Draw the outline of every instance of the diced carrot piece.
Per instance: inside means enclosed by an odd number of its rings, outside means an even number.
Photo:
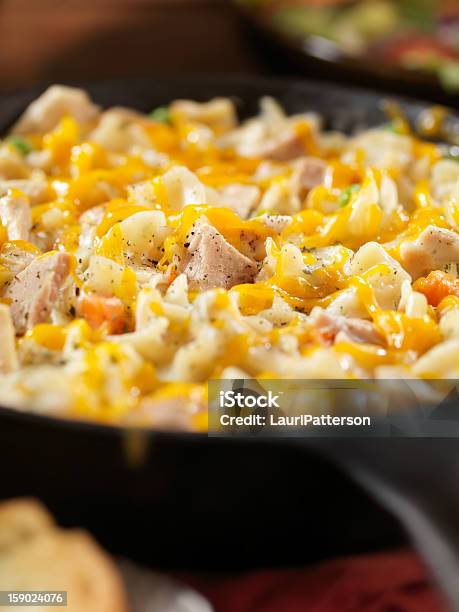
[[[120,334],[127,330],[127,319],[125,306],[119,298],[115,297],[106,297],[93,294],[88,295],[86,294],[81,297],[79,308],[79,313],[93,329],[97,329],[105,325],[109,334]]]
[[[170,286],[175,279],[176,279],[178,275],[177,270],[175,265],[171,264],[168,268],[166,272],[166,282],[167,286]]]
[[[417,291],[424,294],[431,306],[437,306],[446,296],[453,295],[459,296],[459,279],[454,278],[454,277],[441,271],[433,271],[426,277],[420,278],[414,283],[413,288]]]

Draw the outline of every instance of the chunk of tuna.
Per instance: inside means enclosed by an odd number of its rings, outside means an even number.
[[[256,186],[250,185],[246,185],[235,183],[223,187],[217,190],[218,194],[218,206],[227,207],[234,211],[243,219],[247,219],[252,211],[258,204],[261,198],[261,194],[260,189]]]
[[[250,158],[261,158],[279,161],[287,161],[296,159],[305,155],[305,148],[302,139],[296,131],[293,126],[289,125],[284,122],[268,123],[259,119],[255,119],[249,121],[241,127],[231,132],[220,140],[220,145],[224,148],[229,147],[235,149],[240,156]]]
[[[431,225],[426,228],[418,237],[415,241],[405,243],[401,245],[400,254],[403,267],[416,279],[427,274],[431,271],[441,269],[451,263],[459,263],[459,235],[453,231],[441,228]]]
[[[383,340],[372,323],[363,319],[353,318],[347,318],[343,316],[333,315],[319,308],[312,311],[310,316],[310,320],[322,340],[328,343],[333,343],[337,341],[345,341],[363,344],[368,344],[383,345]]]
[[[53,85],[46,90],[41,96],[30,104],[12,129],[12,134],[28,134],[36,132],[46,132],[52,130],[64,116],[69,115],[73,117],[79,122],[84,124],[93,121],[98,117],[99,111],[99,107],[92,102],[86,92],[80,89],[57,85]]]
[[[259,148],[257,152],[257,156],[279,161],[287,161],[295,159],[303,155],[305,151],[303,142],[293,129],[287,128],[289,129],[283,129],[276,135],[274,135],[265,141]]]
[[[0,282],[0,290],[10,284],[14,277],[24,270],[37,256],[39,253],[38,249],[35,251],[26,247],[25,249],[16,242],[10,242],[3,245],[0,252],[0,265],[4,267],[2,282]]]
[[[188,278],[191,289],[207,290],[213,288],[220,287],[228,289],[237,284],[252,282],[257,272],[257,265],[250,259],[242,254],[230,244],[226,240],[214,227],[204,221],[194,225],[189,236],[190,240],[187,250],[180,267]]]
[[[296,163],[292,178],[293,184],[297,187],[299,191],[308,191],[319,185],[323,184],[324,182],[327,170],[327,163],[322,159],[314,157],[304,157]]]
[[[71,257],[68,253],[56,252],[36,259],[14,278],[4,296],[11,300],[11,313],[17,333],[23,333],[37,324],[49,321],[52,309],[60,296],[60,291],[70,272]]]
[[[4,304],[0,304],[0,373],[8,373],[17,369],[18,367],[18,361],[15,340],[15,331],[11,315],[10,308]]]
[[[30,230],[32,226],[32,219],[30,205],[28,199],[24,196],[12,192],[0,199],[0,221],[6,227],[8,234],[9,241],[20,240],[28,241]]]

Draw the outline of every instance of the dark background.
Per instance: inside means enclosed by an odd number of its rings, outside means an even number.
[[[267,72],[270,61],[256,50],[229,0],[0,0],[0,89],[8,90],[26,87],[39,82],[150,74],[181,74],[189,72]]]

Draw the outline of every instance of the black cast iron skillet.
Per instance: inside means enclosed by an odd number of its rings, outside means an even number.
[[[405,543],[407,532],[425,558],[455,609],[459,609],[459,448],[456,439],[354,439],[278,440],[209,438],[204,435],[149,431],[127,432],[120,429],[24,414],[0,407],[0,496],[34,495],[45,501],[63,524],[88,526],[109,549],[162,568],[241,569],[252,567],[299,565],[338,555],[380,550]],[[272,80],[250,77],[224,77],[148,78],[84,84],[96,101],[104,106],[124,105],[146,111],[181,96],[204,101],[216,95],[234,97],[242,116],[255,114],[260,96],[274,95],[289,112],[312,110],[322,113],[327,126],[348,132],[385,121],[378,96],[370,92],[311,82]],[[41,89],[3,96],[0,101],[0,130],[5,131]],[[399,101],[411,120],[425,107],[421,102]]]

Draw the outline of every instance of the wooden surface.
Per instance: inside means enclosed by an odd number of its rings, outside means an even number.
[[[0,0],[0,89],[24,87],[42,81],[70,79],[86,79],[115,76],[196,72],[259,72],[264,68],[241,25],[229,0]]]

